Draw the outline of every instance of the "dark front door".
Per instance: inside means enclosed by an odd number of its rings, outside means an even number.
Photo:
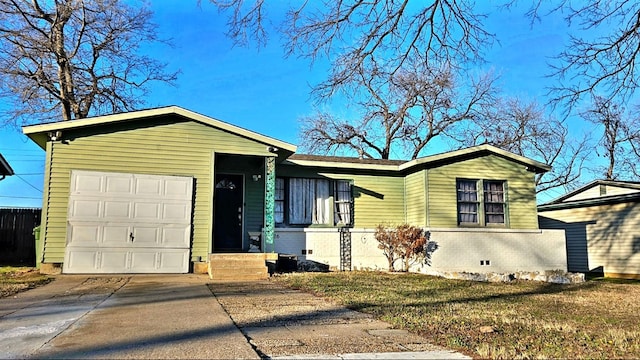
[[[215,178],[214,211],[214,241],[213,252],[242,251],[243,198],[243,175],[219,174]]]

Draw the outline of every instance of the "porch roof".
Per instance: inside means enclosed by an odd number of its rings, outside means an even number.
[[[333,168],[345,168],[378,170],[395,171],[409,171],[415,167],[423,166],[428,167],[432,167],[455,162],[488,154],[493,154],[524,165],[527,169],[536,173],[543,173],[550,170],[550,166],[532,159],[509,152],[487,144],[427,156],[411,160],[364,159],[348,157],[308,155],[295,154],[289,157],[286,161],[297,165],[302,165]]]

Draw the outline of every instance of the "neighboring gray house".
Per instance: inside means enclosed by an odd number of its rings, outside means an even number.
[[[14,174],[13,169],[11,168],[9,164],[4,157],[0,153],[0,180],[2,180],[7,176],[15,175]]]
[[[631,182],[597,180],[547,203],[538,206],[540,229],[565,229],[566,238],[568,270],[574,272],[589,272],[602,273],[606,276],[640,279],[640,182]]]

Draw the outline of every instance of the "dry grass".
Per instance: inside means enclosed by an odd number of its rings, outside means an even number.
[[[640,282],[629,282],[590,281],[582,284],[560,285],[527,281],[505,284],[451,280],[415,274],[396,274],[365,272],[344,272],[340,273],[319,273],[296,274],[274,278],[278,282],[336,300],[353,309],[372,314],[398,328],[407,329],[427,337],[434,343],[481,358],[640,358]]]
[[[22,291],[28,290],[47,283],[51,281],[51,278],[45,275],[40,274],[36,269],[27,267],[11,267],[8,266],[4,267],[0,267],[0,298],[7,297]]]

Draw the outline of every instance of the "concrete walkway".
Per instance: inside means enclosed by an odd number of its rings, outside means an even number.
[[[369,315],[350,310],[323,298],[299,291],[285,288],[271,281],[214,283],[210,285],[217,299],[262,357],[280,359],[468,359],[469,357],[433,345],[424,338],[404,330],[392,329],[389,324],[375,319]]]
[[[196,275],[75,276],[63,275],[48,285],[0,300],[0,358],[166,358],[249,359],[270,358],[290,359],[296,358],[337,359],[391,358],[406,359],[468,358],[460,354],[434,347],[418,336],[392,329],[387,324],[305,293],[285,289],[270,281],[230,283],[212,283],[206,276]]]

